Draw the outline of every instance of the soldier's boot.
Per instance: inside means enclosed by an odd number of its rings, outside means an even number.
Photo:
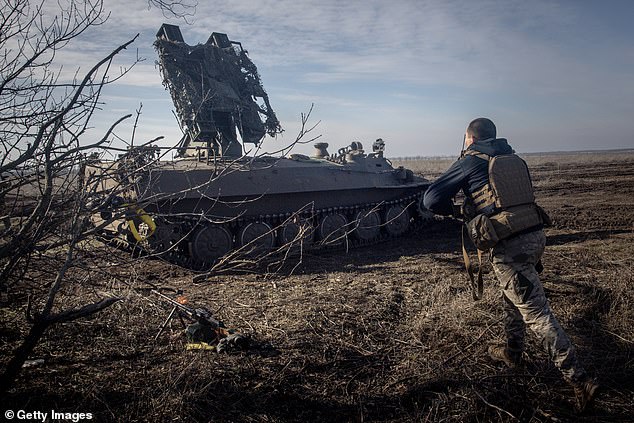
[[[576,402],[575,407],[577,412],[581,412],[585,411],[587,407],[591,404],[595,397],[598,389],[599,385],[592,380],[589,379],[582,382],[574,383],[572,385],[574,389],[575,399]]]
[[[496,345],[491,345],[488,350],[489,356],[495,361],[502,362],[510,368],[514,368],[518,366],[521,362],[522,350],[513,350],[509,349],[506,345],[502,344]]]

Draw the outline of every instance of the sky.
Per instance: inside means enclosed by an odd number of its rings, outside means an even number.
[[[350,0],[343,2],[335,0],[235,0],[199,1],[194,15],[184,20],[166,16],[158,8],[149,8],[146,0],[104,0],[105,8],[110,14],[108,20],[69,44],[59,59],[67,69],[86,69],[113,49],[139,33],[139,38],[116,59],[113,75],[139,57],[145,59],[103,93],[104,108],[93,119],[96,134],[118,118],[143,106],[135,138],[140,142],[164,135],[161,145],[176,145],[181,135],[169,93],[163,88],[152,43],[162,22],[179,25],[187,44],[204,43],[212,32],[222,32],[242,44],[257,67],[267,92],[285,133],[262,144],[265,151],[275,151],[293,142],[300,128],[301,116],[313,107],[310,122],[317,125],[310,136],[321,135],[320,141],[329,143],[331,152],[358,140],[369,150],[376,137],[385,140],[387,157],[458,155],[467,123],[476,117],[489,117],[496,123],[499,137],[506,137],[517,152],[531,152],[634,148],[634,1],[570,1]],[[131,120],[119,129],[120,136],[129,138],[133,128]],[[293,152],[311,154],[311,145],[300,145]],[[47,4],[47,13],[53,13],[57,1]]]

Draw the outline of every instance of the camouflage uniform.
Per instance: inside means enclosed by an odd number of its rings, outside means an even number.
[[[545,235],[540,225],[531,231],[530,227],[525,230],[501,241],[490,250],[492,264],[500,284],[506,316],[507,353],[512,355],[514,359],[519,358],[524,348],[525,330],[527,326],[535,333],[554,363],[561,371],[566,380],[574,384],[588,378],[577,360],[574,348],[551,311],[535,267],[543,254],[545,246]],[[424,196],[424,207],[437,214],[449,215],[453,213],[452,199],[460,189],[470,198],[489,183],[489,161],[473,154],[465,154],[429,187]],[[470,145],[465,152],[482,153],[489,157],[513,153],[513,149],[508,145],[506,138],[496,138],[477,142]],[[494,204],[476,212],[491,215],[495,213]]]
[[[595,396],[598,385],[589,379],[577,360],[574,348],[551,311],[536,269],[545,247],[545,235],[541,225],[536,221],[546,222],[542,213],[535,207],[527,164],[518,162],[512,155],[514,151],[504,138],[485,138],[491,135],[495,137],[495,125],[488,119],[480,118],[471,122],[465,136],[469,141],[459,160],[453,163],[447,171],[433,182],[424,194],[423,206],[434,213],[448,216],[454,213],[453,197],[462,190],[471,202],[477,214],[488,217],[496,235],[502,239],[490,251],[491,261],[501,287],[506,320],[505,325],[507,340],[506,346],[492,345],[489,349],[489,354],[493,360],[504,362],[509,368],[519,364],[524,345],[525,332],[527,326],[534,332],[566,381],[573,385],[578,410],[583,411]],[[477,139],[468,131],[475,128],[483,131],[482,139]],[[486,237],[479,237],[476,229],[475,234],[477,240],[486,241]],[[496,160],[499,155],[509,155],[506,159]],[[535,210],[539,213],[541,219],[535,219]],[[496,177],[491,182],[490,173]],[[490,238],[491,245],[496,241]],[[482,247],[487,248],[483,241]]]
[[[544,252],[546,238],[542,229],[501,241],[491,251],[491,262],[500,284],[506,316],[505,323],[508,351],[518,353],[524,349],[525,329],[527,325],[538,338],[554,363],[569,383],[584,381],[587,377],[584,370],[578,363],[574,347],[553,314],[544,293],[543,287],[535,267]]]

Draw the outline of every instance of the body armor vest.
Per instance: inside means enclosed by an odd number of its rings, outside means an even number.
[[[473,150],[467,150],[462,154],[475,156],[487,160],[489,180],[483,187],[470,194],[477,213],[486,216],[490,221],[499,241],[521,232],[543,225],[542,210],[536,205],[531,178],[525,161],[515,154],[508,154],[492,156]]]

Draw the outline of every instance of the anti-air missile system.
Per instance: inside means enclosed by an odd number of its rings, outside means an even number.
[[[282,131],[255,66],[239,42],[231,41],[226,34],[214,32],[204,44],[192,46],[185,43],[178,26],[164,24],[158,32],[155,43],[165,87],[169,90],[184,134],[176,149],[176,157],[171,160],[158,160],[160,149],[148,146],[133,147],[114,162],[95,162],[86,169],[93,174],[109,175],[99,179],[99,190],[105,197],[100,218],[109,219],[119,209],[121,218],[105,228],[112,236],[121,237],[150,253],[160,255],[176,263],[197,268],[205,268],[238,251],[248,254],[261,254],[296,246],[312,249],[370,244],[386,238],[401,236],[419,225],[428,215],[420,202],[429,182],[402,167],[394,168],[384,155],[385,143],[379,138],[372,143],[372,151],[365,152],[361,142],[355,141],[331,155],[325,142],[316,142],[313,156],[296,154],[280,157],[246,155],[246,143],[257,147],[266,134],[274,136]]]

